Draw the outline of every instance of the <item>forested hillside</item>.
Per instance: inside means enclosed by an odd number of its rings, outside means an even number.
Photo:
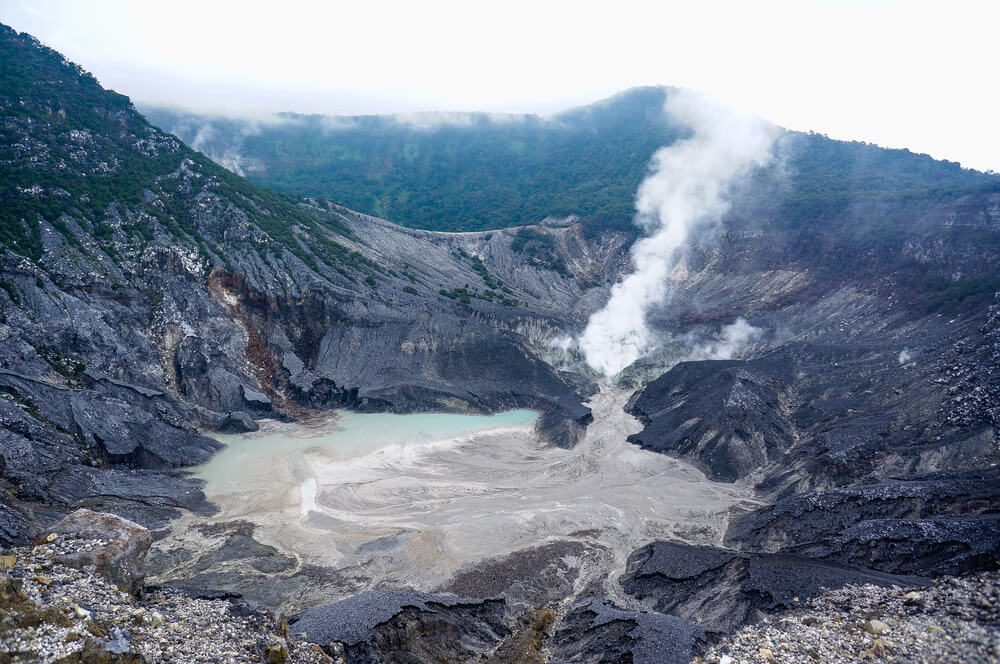
[[[535,223],[548,216],[579,215],[587,228],[630,228],[634,195],[655,150],[684,136],[686,130],[662,111],[669,88],[636,88],[600,102],[545,118],[531,115],[447,114],[342,117],[283,114],[265,121],[207,117],[155,108],[143,109],[152,122],[252,181],[293,195],[326,197],[406,226],[438,230],[480,230]],[[774,186],[757,189],[762,202],[792,224],[840,216],[848,205],[888,196],[888,205],[935,202],[964,193],[962,188],[998,179],[947,162],[901,150],[887,150],[863,143],[835,141],[820,135],[789,132],[778,144],[776,166],[761,176]]]

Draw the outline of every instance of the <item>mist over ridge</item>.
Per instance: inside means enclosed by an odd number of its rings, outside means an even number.
[[[321,116],[286,113],[267,121],[204,116],[165,109],[143,108],[152,122],[256,183],[294,195],[330,198],[355,209],[408,226],[438,230],[484,230],[535,223],[547,217],[578,216],[587,228],[612,228],[635,234],[633,198],[655,152],[687,135],[689,129],[661,111],[665,102],[678,88],[647,87],[631,89],[596,103],[545,117],[459,113],[374,116]],[[994,181],[996,177],[904,150],[887,150],[873,145],[832,140],[820,135],[789,132],[783,146],[790,176],[789,187],[777,192],[779,206],[787,200],[794,216],[802,215],[800,200],[831,202],[840,206],[843,198],[863,198],[886,188],[914,193],[943,186],[961,187]]]

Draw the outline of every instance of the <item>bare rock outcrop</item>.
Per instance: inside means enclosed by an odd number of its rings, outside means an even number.
[[[152,537],[147,529],[135,523],[112,514],[95,512],[88,509],[79,509],[69,515],[54,526],[50,535],[71,535],[94,540],[100,540],[101,544],[88,550],[62,555],[56,558],[57,563],[78,569],[93,566],[124,590],[136,595],[140,594],[144,577],[143,564],[145,556],[152,543]]]

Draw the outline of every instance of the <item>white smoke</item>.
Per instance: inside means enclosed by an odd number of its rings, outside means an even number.
[[[664,300],[670,290],[670,275],[693,230],[717,223],[728,208],[727,194],[731,184],[752,167],[765,165],[770,160],[770,149],[779,129],[757,117],[716,103],[696,93],[683,90],[668,95],[664,110],[693,129],[690,137],[658,151],[652,159],[652,172],[639,186],[636,203],[636,221],[649,235],[635,243],[631,252],[635,271],[614,287],[607,305],[591,316],[579,344],[590,367],[608,376],[616,374],[649,351],[654,341],[646,322],[646,315],[650,308]]]
[[[708,341],[696,342],[692,339],[688,339],[691,347],[685,359],[690,360],[724,360],[731,359],[740,355],[746,350],[748,346],[762,337],[764,333],[763,329],[752,325],[740,316],[731,324],[722,326],[718,336]]]
[[[905,365],[911,363],[914,359],[914,354],[909,350],[904,348],[899,354],[897,359],[900,365]]]

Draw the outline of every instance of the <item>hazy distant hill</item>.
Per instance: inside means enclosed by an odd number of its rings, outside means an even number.
[[[636,88],[599,102],[550,117],[461,113],[344,117],[286,114],[264,121],[211,117],[153,108],[142,109],[150,121],[252,181],[293,195],[326,197],[406,226],[439,230],[483,230],[537,222],[547,216],[580,215],[588,227],[630,227],[633,197],[653,153],[685,133],[661,110],[670,88]],[[874,194],[921,198],[932,187],[937,198],[947,189],[990,181],[991,176],[904,150],[887,150],[871,145],[830,140],[823,136],[789,133],[782,143],[782,174],[788,176],[779,192],[766,190],[769,206],[780,195],[783,215],[794,221],[839,213],[856,199]]]

